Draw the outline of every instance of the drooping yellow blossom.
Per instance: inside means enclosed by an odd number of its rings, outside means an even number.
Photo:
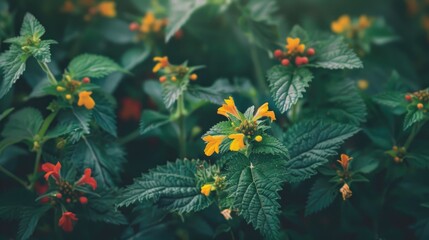
[[[206,195],[204,196],[209,196],[212,190],[213,192],[216,189],[214,185],[212,184],[204,184],[201,188],[201,194]]]
[[[261,135],[257,135],[254,139],[256,140],[254,141],[261,142],[263,139]]]
[[[203,139],[206,143],[207,144],[204,150],[204,151],[207,156],[211,156],[214,152],[219,153],[219,147],[222,142],[225,138],[225,136],[224,135],[220,135],[214,136],[208,135],[204,137],[203,138]]]
[[[144,17],[143,17],[141,26],[140,27],[140,31],[143,33],[155,32],[159,32],[162,28],[162,27],[166,25],[167,23],[166,19],[157,19],[153,13],[151,12],[147,12]]]
[[[218,107],[217,113],[224,116],[228,118],[230,118],[230,114],[231,115],[239,119],[240,117],[239,113],[235,105],[235,103],[232,97],[230,96],[229,98],[224,100],[225,104],[223,104],[219,109]]]
[[[102,16],[109,17],[111,18],[116,16],[116,9],[115,2],[107,1],[106,1],[98,4],[97,9]]]
[[[257,121],[259,119],[263,117],[268,117],[272,120],[271,121],[277,120],[276,119],[275,115],[273,111],[267,111],[269,110],[267,101],[266,103],[265,103],[259,107],[256,113],[253,118],[253,121]]]
[[[337,160],[337,162],[339,162],[344,170],[347,170],[348,168],[349,162],[354,158],[352,158],[345,154],[341,154],[341,160]]]
[[[75,7],[72,1],[70,0],[66,0],[63,5],[61,10],[66,13],[70,13],[74,11]]]
[[[351,197],[352,195],[352,191],[350,189],[348,184],[347,183],[343,183],[345,184],[340,188],[340,191],[342,195],[343,200],[345,200]]]
[[[360,30],[368,28],[371,24],[371,22],[369,18],[365,15],[361,15],[359,18],[358,22],[358,26]]]
[[[153,61],[157,62],[155,66],[153,68],[153,72],[155,73],[162,69],[163,68],[169,65],[169,61],[167,56],[163,56],[165,57],[155,57],[154,56]]]
[[[225,219],[226,220],[228,220],[232,219],[231,214],[231,209],[225,209],[221,211],[221,213]]]
[[[357,81],[357,85],[360,90],[364,90],[368,89],[369,85],[369,82],[367,80],[363,79]]]
[[[305,45],[300,43],[300,38],[291,38],[289,37],[286,39],[287,43],[286,47],[287,51],[288,54],[301,53],[303,53],[305,50]]]
[[[338,33],[342,33],[347,30],[350,29],[351,25],[351,20],[349,16],[347,15],[341,15],[338,20],[331,23],[331,30],[335,33],[340,34]]]
[[[79,99],[77,105],[80,106],[84,106],[89,110],[93,109],[95,106],[95,102],[91,96],[92,92],[88,91],[83,91],[79,93]]]
[[[232,151],[239,151],[244,148],[245,148],[244,139],[245,135],[241,133],[237,133],[235,134],[231,134],[227,137],[234,140],[231,142],[230,149]]]

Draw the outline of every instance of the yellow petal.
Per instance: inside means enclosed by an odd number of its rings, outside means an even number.
[[[230,149],[232,151],[239,151],[244,148],[245,148],[244,139],[245,135],[241,133],[237,133],[239,134],[231,134],[227,137],[234,140],[231,142]]]
[[[204,136],[203,139],[206,143],[207,144],[204,150],[204,151],[207,156],[211,156],[214,152],[219,153],[219,149],[220,145],[224,139],[226,137],[223,135],[215,135],[217,136],[206,135],[208,136]]]
[[[276,114],[272,111],[267,111],[269,110],[267,101],[266,103],[265,103],[259,107],[253,119],[255,121],[263,117],[269,117],[271,120],[272,121],[276,120],[275,115]]]

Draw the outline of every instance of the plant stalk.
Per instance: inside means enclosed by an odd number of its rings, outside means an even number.
[[[185,107],[183,94],[179,96],[177,104],[178,108],[177,110],[179,115],[178,119],[179,133],[179,156],[182,158],[186,156],[186,150],[187,146],[186,141],[187,138],[186,133],[186,126],[185,117],[187,113]]]
[[[47,75],[49,80],[52,85],[57,85],[57,81],[55,77],[48,66],[47,63],[39,61],[38,62],[38,63],[41,68]]]

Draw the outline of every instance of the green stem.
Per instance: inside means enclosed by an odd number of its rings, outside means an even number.
[[[426,122],[419,122],[415,124],[414,124],[412,128],[411,132],[404,145],[404,148],[407,150],[416,136],[419,132],[421,128],[425,123]]]
[[[254,70],[255,75],[259,89],[260,89],[265,93],[269,92],[266,84],[265,79],[263,72],[261,68],[261,64],[259,60],[257,49],[253,44],[250,44],[250,52]]]
[[[21,179],[11,172],[7,170],[7,169],[0,165],[0,171],[4,173],[6,175],[13,179],[20,184],[26,188],[28,187],[27,183],[23,180]]]
[[[41,139],[43,138],[50,125],[55,118],[58,113],[58,111],[54,111],[49,115],[48,116],[44,121],[40,130],[38,134]]]
[[[38,62],[38,63],[41,68],[47,75],[49,80],[52,85],[57,85],[57,81],[47,64],[47,63],[39,61]]]
[[[118,140],[118,144],[120,145],[124,145],[131,141],[133,141],[135,139],[140,137],[140,130],[138,129],[134,131],[123,137],[119,139]]]
[[[183,95],[180,95],[178,99],[177,105],[178,109],[177,109],[179,117],[178,116],[179,136],[179,156],[182,158],[186,156],[186,147],[187,149],[186,140],[187,136],[186,135],[186,131],[185,118],[187,113],[185,108],[184,99]]]

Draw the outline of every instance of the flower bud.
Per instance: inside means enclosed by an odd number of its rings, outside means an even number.
[[[61,193],[56,193],[55,196],[57,199],[61,199],[63,197]]]
[[[132,22],[131,24],[130,22],[129,29],[131,31],[137,31],[139,28],[140,27],[138,23],[134,22]]]
[[[80,196],[82,197],[79,197],[79,201],[82,205],[83,203],[83,205],[88,203],[88,198],[84,196]]]
[[[407,95],[409,94],[405,95],[405,100],[409,102],[412,100],[412,99],[411,95]]]
[[[315,49],[313,48],[309,48],[307,51],[307,55],[310,56],[316,55],[315,54]]]
[[[171,79],[173,81],[177,81],[177,80],[176,76],[172,76]]]
[[[281,62],[282,65],[284,66],[288,66],[290,63],[289,59],[283,59]]]
[[[422,103],[418,103],[417,106],[418,109],[423,109],[424,105]]]
[[[65,97],[67,100],[71,100],[72,99],[72,95],[70,94],[66,94]]]
[[[67,203],[70,203],[71,201],[70,197],[69,199],[68,197],[66,200]]]
[[[61,86],[57,86],[56,89],[56,91],[60,92],[64,92],[66,89],[65,88]]]
[[[90,78],[88,77],[84,77],[82,80],[82,82],[86,84],[89,83],[90,83]]]
[[[159,79],[159,80],[161,83],[166,81],[167,80],[166,76],[161,76]]]
[[[278,49],[276,50],[275,50],[273,54],[274,54],[274,57],[279,58],[283,56],[283,51],[279,49]]]
[[[189,78],[191,78],[189,79],[193,81],[197,80],[198,76],[197,74],[191,74]]]

